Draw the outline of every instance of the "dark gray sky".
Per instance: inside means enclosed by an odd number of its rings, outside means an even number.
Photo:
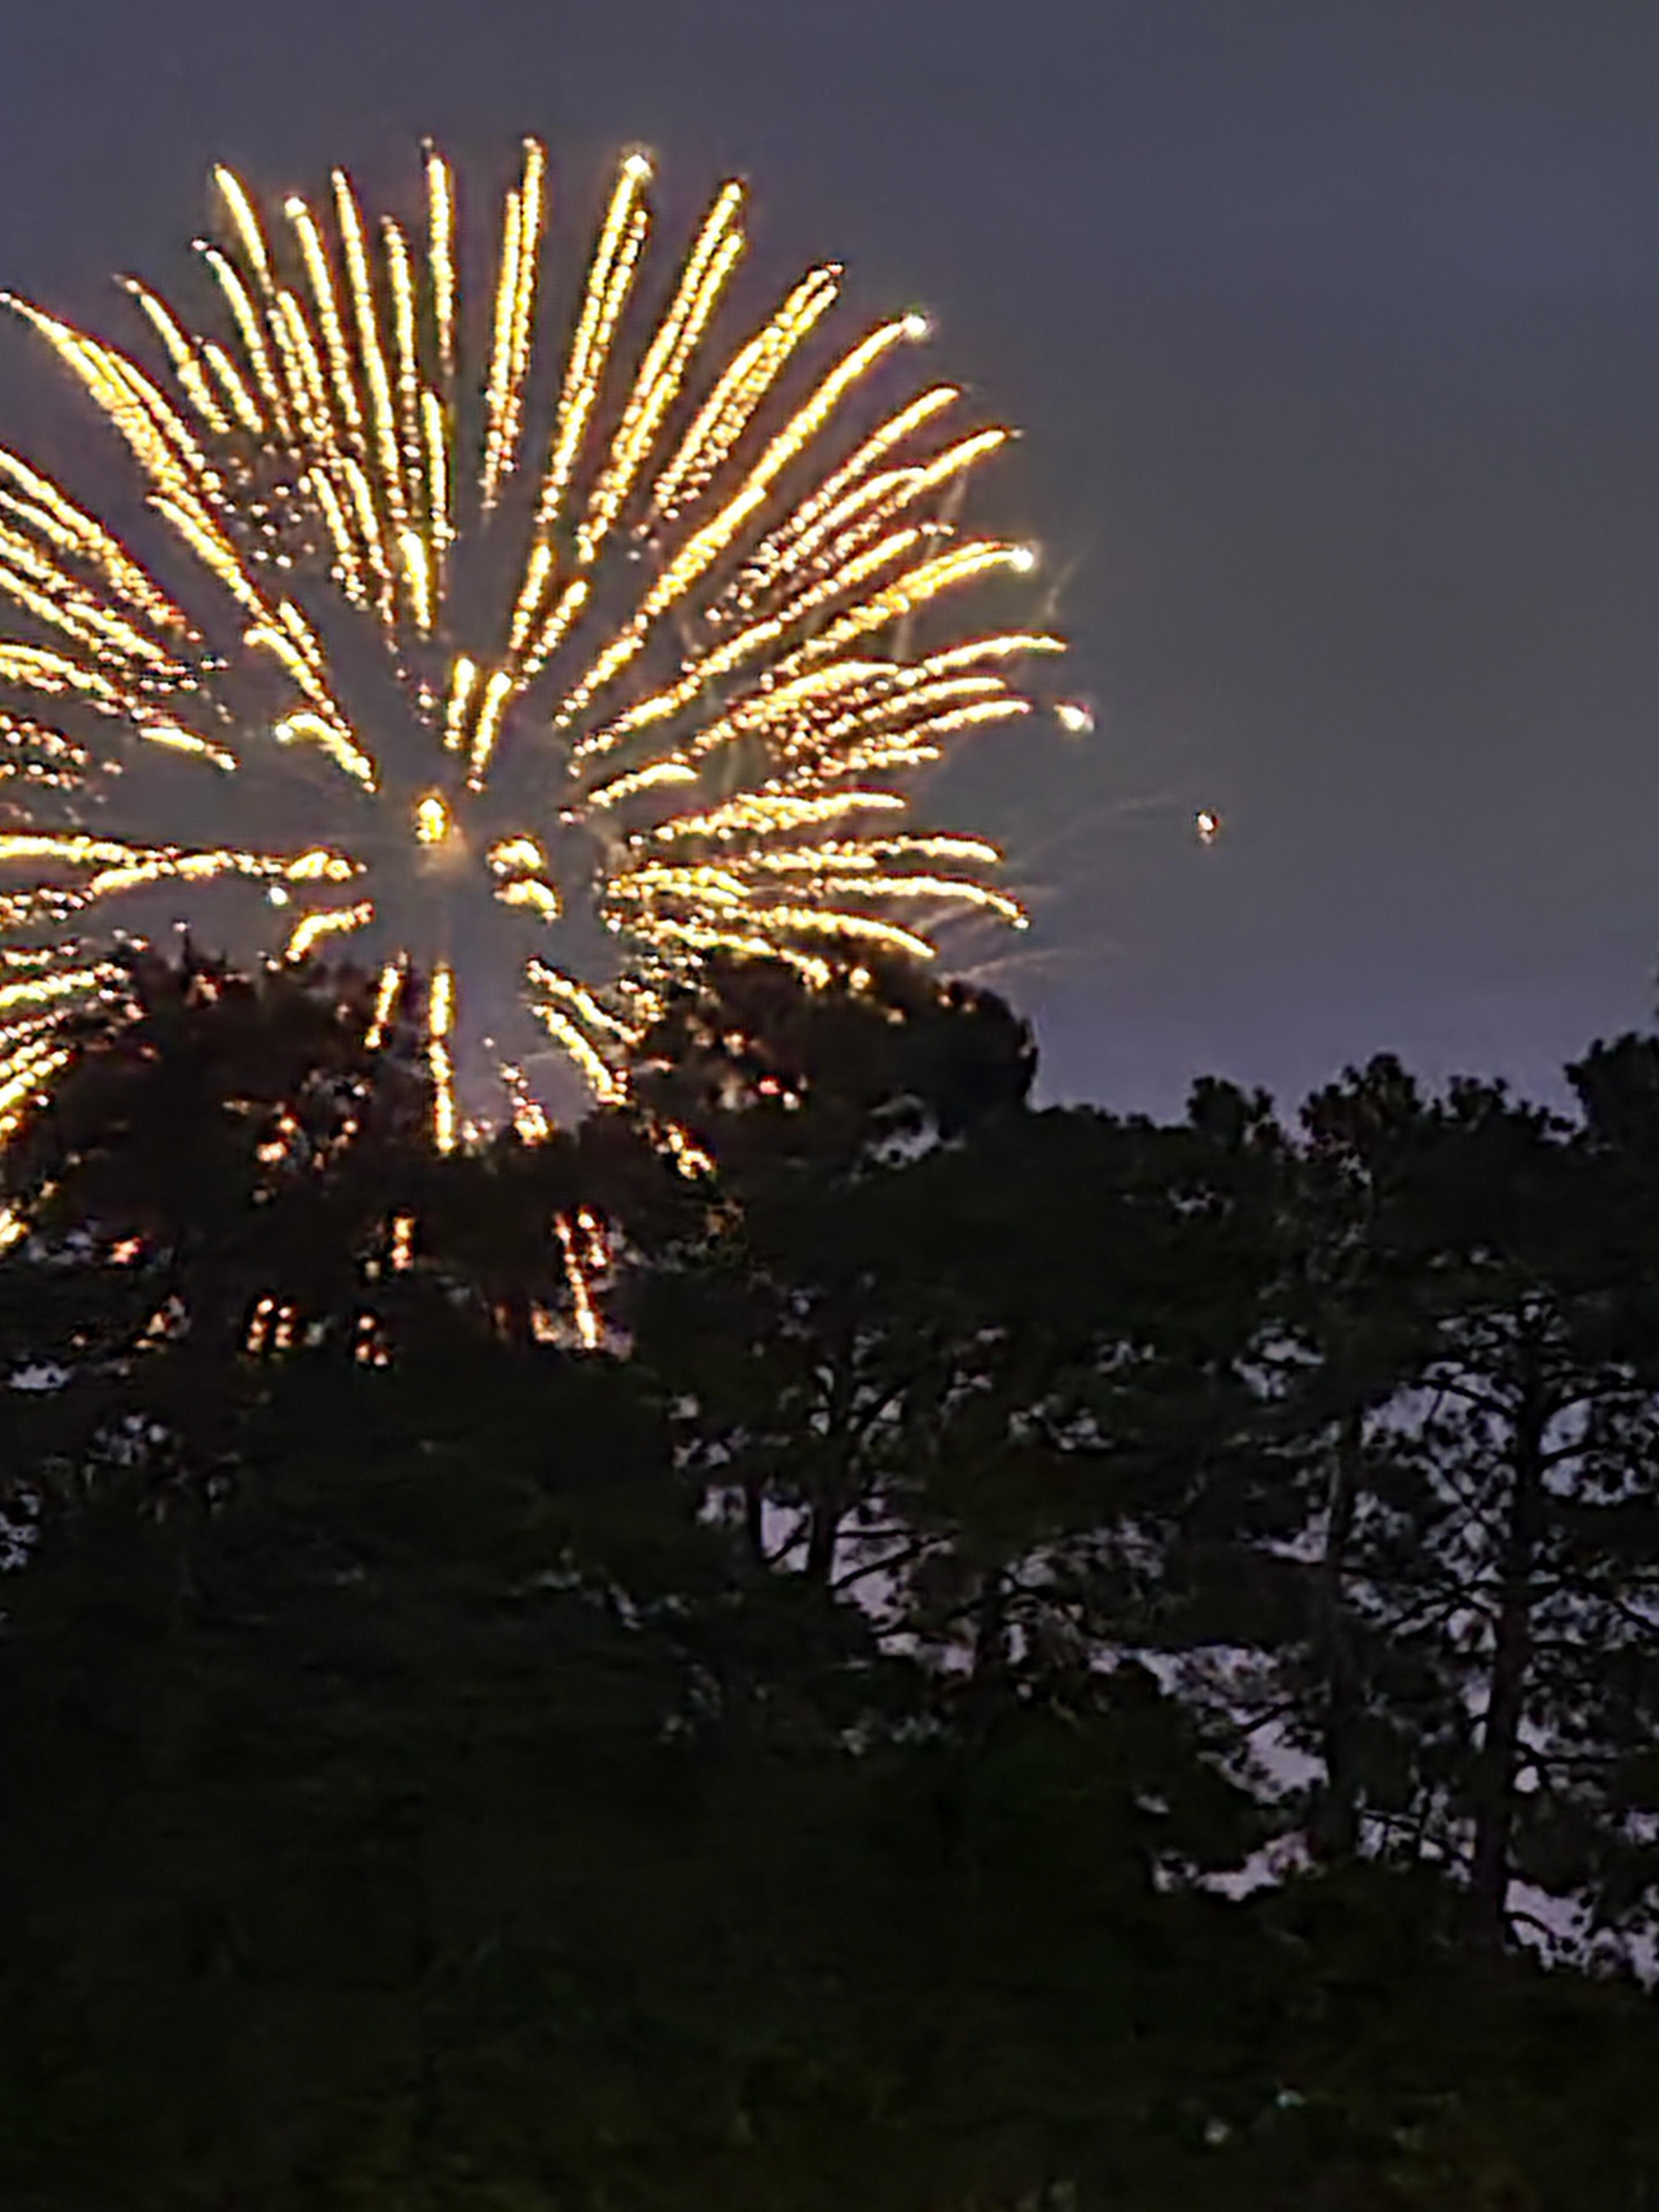
[[[850,262],[855,304],[925,303],[941,325],[933,359],[1028,435],[983,510],[1039,538],[1099,726],[1085,743],[1017,726],[950,772],[934,810],[975,815],[1006,841],[1038,925],[995,978],[1038,1023],[1050,1093],[1166,1109],[1204,1069],[1267,1084],[1288,1099],[1349,1059],[1389,1047],[1423,1066],[1507,1072],[1534,1089],[1589,1037],[1647,1018],[1659,933],[1659,6],[1540,0],[291,0],[275,9],[220,0],[45,0],[8,14],[0,70],[0,282],[107,321],[104,272],[125,265],[176,283],[218,157],[269,188],[317,185],[338,159],[384,191],[431,131],[475,180],[505,179],[520,132],[542,133],[585,222],[605,159],[631,140],[656,149],[671,210],[733,168],[755,185],[755,261],[769,290],[824,253]],[[14,444],[49,428],[48,372],[9,338],[0,348],[0,425]],[[1189,826],[1199,805],[1226,817],[1223,841],[1201,850]]]

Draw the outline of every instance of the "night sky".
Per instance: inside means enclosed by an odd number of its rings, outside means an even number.
[[[548,0],[294,0],[275,9],[203,0],[59,0],[9,11],[0,66],[0,281],[112,331],[129,330],[103,279],[122,266],[185,290],[210,162],[224,158],[264,189],[314,188],[343,160],[377,199],[410,179],[419,135],[436,134],[473,189],[505,183],[526,130],[553,150],[557,242],[575,252],[619,147],[641,141],[659,158],[659,204],[684,228],[718,173],[743,173],[755,186],[751,302],[826,254],[850,263],[853,313],[924,304],[940,326],[927,361],[1027,432],[1017,458],[977,492],[979,514],[1041,542],[1053,614],[1077,641],[1069,685],[1097,709],[1091,738],[1026,725],[981,744],[927,794],[934,816],[981,823],[1004,842],[1037,926],[987,974],[1037,1022],[1049,1095],[1170,1109],[1204,1070],[1267,1085],[1288,1101],[1347,1060],[1390,1048],[1427,1072],[1501,1071],[1535,1091],[1587,1040],[1649,1017],[1659,933],[1659,8],[1587,0],[1195,5],[1182,0],[866,0],[548,4]],[[67,403],[41,354],[0,336],[0,435],[61,452]],[[1226,832],[1206,850],[1191,831],[1195,807],[1218,809]]]

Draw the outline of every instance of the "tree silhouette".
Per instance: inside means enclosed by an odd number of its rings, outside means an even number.
[[[12,1164],[33,1225],[0,1261],[4,1486],[14,1538],[0,1642],[0,2199],[27,2212],[156,2207],[744,2207],[1273,2212],[1574,2212],[1659,2195],[1656,2001],[1631,1976],[1546,1965],[1514,1942],[1522,1911],[1638,1934],[1653,1891],[1654,1296],[1659,1264],[1659,1046],[1627,1038],[1583,1062],[1571,1124],[1473,1083],[1431,1098],[1390,1061],[1346,1075],[1286,1130],[1265,1100],[1206,1082],[1176,1124],[1030,1106],[1030,1038],[994,1000],[851,963],[823,993],[738,965],[672,1004],[641,1055],[637,1103],[531,1147],[509,1138],[435,1158],[413,1042],[363,1053],[362,984],[346,973],[243,978],[198,957],[140,975],[140,1013],[88,1048]],[[607,1224],[606,1350],[579,1352],[557,1223],[585,1212]]]

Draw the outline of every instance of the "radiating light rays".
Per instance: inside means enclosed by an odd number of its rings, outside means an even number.
[[[74,1016],[125,988],[95,939],[148,889],[246,882],[264,887],[256,924],[272,961],[360,951],[380,977],[368,1037],[378,1048],[401,1020],[422,1041],[440,1149],[462,1142],[463,1025],[500,994],[462,984],[484,962],[515,977],[526,1015],[601,1101],[626,1097],[629,1054],[672,986],[722,953],[780,960],[817,987],[848,948],[931,957],[933,922],[974,914],[1019,926],[1018,902],[983,878],[1000,856],[983,838],[902,832],[907,776],[967,732],[1031,712],[1013,665],[1061,649],[1056,637],[1014,629],[941,637],[942,610],[963,591],[1030,565],[1025,546],[959,530],[961,487],[1007,442],[1006,428],[961,425],[958,386],[936,383],[897,403],[884,385],[927,322],[901,315],[812,359],[843,281],[838,264],[813,267],[726,351],[714,339],[745,256],[743,188],[721,185],[669,276],[647,283],[649,159],[621,161],[576,283],[568,340],[541,327],[552,185],[545,149],[529,138],[500,210],[493,269],[465,286],[483,344],[469,367],[456,179],[439,149],[424,147],[410,214],[374,214],[343,168],[318,198],[288,195],[274,221],[231,171],[215,171],[221,234],[197,243],[209,276],[198,308],[125,280],[156,367],[4,295],[73,377],[131,454],[155,522],[155,556],[141,556],[33,465],[0,448],[0,593],[16,629],[0,645],[0,1098],[12,1128],[60,1071]],[[531,1142],[551,1126],[516,1050],[495,1055],[513,1125]],[[210,806],[208,786],[232,835],[167,836],[121,825]],[[592,1254],[578,1218],[567,1251]],[[376,705],[365,666],[391,684]]]

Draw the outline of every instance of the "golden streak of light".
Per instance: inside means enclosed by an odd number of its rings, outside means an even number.
[[[244,632],[242,643],[252,652],[268,652],[277,659],[299,688],[309,696],[316,698],[320,684],[317,665],[303,638],[295,635],[291,627],[279,618],[254,625]]]
[[[79,334],[13,294],[0,292],[0,301],[36,330],[73,374],[124,440],[153,485],[187,506],[218,496],[221,487],[196,441],[155,386],[123,356]]]
[[[112,348],[96,347],[87,342],[86,351],[95,359],[100,374],[108,380],[112,398],[124,394],[134,400],[161,440],[161,465],[168,474],[182,474],[196,493],[210,501],[216,501],[223,489],[223,480],[211,465],[192,431],[158,387],[130,358]],[[155,450],[135,420],[135,439],[147,450]]]
[[[373,1016],[365,1037],[366,1049],[375,1051],[380,1048],[402,989],[404,971],[401,961],[394,960],[384,964],[380,976]]]
[[[329,476],[321,469],[307,471],[304,482],[321,510],[335,550],[334,574],[347,598],[355,604],[362,604],[365,596],[356,543],[340,499]]]
[[[428,1030],[429,1037],[441,1039],[452,1034],[454,1020],[456,994],[453,970],[447,963],[441,963],[434,970],[428,992]]]
[[[85,589],[25,537],[0,526],[0,557],[7,565],[0,577],[0,587],[43,619],[90,647],[106,663],[121,662],[137,678],[177,682],[185,672],[165,649]]]
[[[282,872],[289,881],[344,881],[359,872],[357,864],[325,848],[315,848],[284,864]]]
[[[641,728],[669,718],[692,702],[708,684],[783,635],[782,624],[771,622],[753,626],[724,645],[689,662],[676,684],[642,698],[603,727],[582,740],[577,750],[580,758],[608,752]]]
[[[877,856],[916,855],[921,857],[972,860],[996,866],[1004,859],[1000,848],[985,839],[949,836],[902,836],[896,838],[866,840],[860,849]],[[819,849],[837,859],[843,848],[832,842]]]
[[[9,1012],[14,1008],[42,1006],[89,995],[118,979],[119,971],[106,964],[88,968],[70,969],[0,985],[0,1013]]]
[[[874,661],[845,660],[799,674],[767,690],[752,692],[732,706],[726,713],[699,731],[687,750],[697,757],[704,757],[733,738],[779,726],[789,726],[814,708],[843,690],[881,682],[890,675],[893,664]]]
[[[644,598],[631,620],[619,631],[562,703],[555,719],[555,727],[564,727],[638,655],[654,622],[681,599],[726,550],[766,497],[771,483],[821,429],[848,391],[901,338],[914,335],[911,317],[877,330],[831,370],[812,395],[772,441],[737,493],[717,516],[689,540]]]
[[[641,728],[680,712],[710,684],[782,640],[832,599],[853,591],[914,550],[921,533],[914,528],[896,532],[830,573],[794,600],[780,615],[753,624],[720,646],[688,661],[678,681],[665,690],[649,696],[584,740],[576,749],[576,758],[606,751]]]
[[[533,681],[556,652],[586,605],[592,587],[588,579],[578,578],[566,586],[523,661],[520,678],[525,684]]]
[[[203,355],[240,426],[252,438],[264,437],[266,425],[251,387],[225,349],[214,340],[206,340],[203,346]]]
[[[1085,702],[1062,701],[1056,703],[1054,712],[1062,728],[1073,735],[1086,735],[1092,732],[1096,725],[1095,713]]]
[[[239,764],[235,755],[176,723],[151,722],[142,725],[138,732],[143,742],[187,756],[204,758],[223,772],[234,772]]]
[[[625,1083],[580,1029],[559,1006],[546,1002],[532,1000],[531,1011],[576,1066],[596,1098],[603,1104],[621,1104],[627,1096]]]
[[[560,706],[555,716],[555,728],[563,728],[639,654],[655,621],[685,596],[729,545],[750,514],[763,501],[764,490],[747,484],[718,516],[686,543],[641,603],[634,616],[622,627]]]
[[[1067,649],[1063,639],[1039,633],[1008,633],[981,637],[931,654],[917,665],[918,672],[927,675],[947,674],[957,669],[970,667],[982,661],[1062,653]]]
[[[556,1227],[562,1250],[567,1282],[571,1296],[578,1340],[584,1350],[592,1352],[599,1346],[602,1332],[588,1287],[582,1262],[570,1225],[562,1213],[556,1218]]]
[[[483,788],[505,710],[517,687],[514,675],[501,668],[493,672],[487,681],[471,749],[467,781],[469,788],[476,792]]]
[[[832,781],[840,777],[918,765],[941,757],[937,739],[1000,720],[1021,717],[1033,711],[1030,701],[1012,695],[998,699],[973,704],[927,719],[890,734],[878,733],[866,742],[848,744],[845,750],[798,773],[803,780],[813,783]]]
[[[749,479],[750,484],[769,487],[823,427],[849,391],[871,373],[884,355],[900,342],[924,335],[915,317],[906,317],[877,328],[841,360],[823,378],[816,390],[768,446]]]
[[[614,334],[643,246],[647,216],[638,199],[651,170],[638,156],[629,156],[622,165],[591,261],[556,416],[553,435],[538,497],[536,526],[538,533],[550,534],[573,476],[605,373]]]
[[[379,311],[361,210],[348,174],[337,169],[332,178],[337,225],[340,231],[357,336],[358,354],[362,364],[374,420],[375,452],[386,512],[395,532],[404,526],[406,506],[392,387],[380,336]]]
[[[462,654],[453,664],[444,729],[444,744],[447,750],[459,751],[464,744],[469,709],[479,672],[477,663]]]
[[[125,694],[100,672],[58,653],[0,640],[0,678],[47,696],[79,693],[108,711],[118,711],[128,703]]]
[[[206,240],[196,241],[229,307],[246,357],[256,385],[270,410],[277,435],[286,445],[294,443],[294,428],[285,395],[273,368],[260,319],[239,270],[219,248]]]
[[[154,501],[155,511],[167,521],[179,537],[239,605],[257,620],[268,616],[269,609],[231,546],[212,527],[204,516],[169,497],[159,495]]]
[[[899,926],[855,912],[787,905],[747,909],[744,919],[749,927],[763,931],[775,930],[811,936],[832,936],[875,943],[925,963],[936,957],[935,948],[925,939]]]
[[[268,296],[273,286],[269,250],[256,209],[239,179],[227,167],[221,164],[213,169],[213,179],[228,210],[239,240],[262,289]]]
[[[28,1235],[28,1223],[26,1214],[13,1203],[0,1206],[0,1255],[7,1253]]]
[[[915,495],[922,473],[917,467],[879,471],[853,487],[843,498],[780,552],[770,582],[775,590],[797,576],[812,580],[842,556],[838,549],[861,542],[860,533],[878,526]]]
[[[189,851],[174,847],[149,848],[64,831],[60,833],[16,833],[0,838],[0,862],[21,859],[58,860],[71,866],[97,868],[86,894],[91,901],[163,879],[204,883],[228,875],[261,879],[344,881],[358,872],[356,863],[321,848],[294,859],[235,848]],[[5,991],[0,991],[0,1009],[7,1003]]]
[[[359,451],[362,450],[363,413],[342,321],[333,278],[321,232],[312,212],[302,199],[294,196],[286,202],[283,209],[298,240],[330,366],[332,391],[343,428]]]
[[[844,556],[835,532],[864,507],[871,507],[862,532],[898,514],[972,469],[1007,442],[1010,434],[1002,428],[991,428],[961,441],[920,467],[887,472],[858,486],[786,550],[780,562],[780,574],[787,574],[804,568],[809,574],[830,570]],[[847,550],[858,542],[856,534]]]
[[[938,526],[913,525],[890,533],[872,545],[862,542],[882,525],[879,513],[827,549],[828,556],[823,569],[787,602],[775,623],[780,635],[802,628],[811,616],[913,555]]]
[[[128,866],[148,860],[167,865],[179,858],[175,848],[144,848],[123,840],[98,838],[80,831],[21,831],[0,834],[0,863],[27,860],[58,860],[74,866]],[[0,1009],[12,1002],[9,994],[18,987],[0,989]]]
[[[536,139],[527,137],[524,143],[524,162],[520,187],[520,219],[517,268],[514,279],[501,469],[501,475],[510,474],[516,467],[525,379],[529,367],[544,210],[545,150]]]
[[[790,677],[799,669],[838,653],[845,647],[912,615],[945,592],[968,585],[1001,567],[1022,573],[1029,565],[1027,550],[996,541],[975,541],[919,563],[866,601],[831,621],[824,629],[780,664],[777,672],[781,678]]]
[[[123,284],[158,335],[180,385],[209,432],[222,437],[229,434],[230,424],[217,403],[203,372],[195,349],[186,339],[170,310],[161,298],[136,279],[127,278]]]
[[[395,618],[394,587],[391,565],[368,475],[356,456],[348,456],[343,466],[357,526],[368,550],[376,581],[376,608],[383,628],[389,629]]]
[[[501,1061],[496,1070],[508,1095],[514,1130],[520,1141],[529,1146],[545,1143],[552,1134],[553,1125],[543,1107],[531,1094],[522,1069],[511,1062]]]
[[[375,910],[372,902],[363,901],[349,908],[311,910],[293,928],[284,950],[284,960],[295,963],[305,960],[315,945],[328,935],[349,933],[372,922]]]
[[[652,489],[650,506],[653,517],[672,520],[706,485],[726,459],[799,346],[839,295],[841,270],[833,264],[811,271],[784,302],[770,322],[738,352],[694,418],[679,447]]]
[[[429,635],[434,626],[433,579],[425,542],[418,532],[411,529],[402,532],[399,540],[406,588],[415,626],[422,636]]]
[[[880,790],[855,790],[805,798],[768,791],[742,796],[701,815],[676,817],[648,833],[649,842],[665,844],[708,838],[720,840],[793,831],[811,824],[822,825],[858,811],[903,811],[908,802],[900,794]]]
[[[698,581],[763,501],[772,483],[821,431],[842,399],[897,343],[925,335],[915,317],[905,317],[875,330],[829,372],[809,398],[774,437],[739,489],[719,515],[690,539],[645,597],[630,622],[623,628],[562,704],[555,726],[564,726],[640,653],[650,628]],[[1018,554],[1004,550],[1002,557],[1018,564]]]
[[[526,974],[539,990],[557,998],[573,1009],[592,1028],[628,1045],[637,1043],[641,1033],[636,1026],[620,1018],[575,978],[538,958],[528,962]]]
[[[316,744],[343,771],[372,793],[379,788],[377,773],[372,758],[339,726],[316,712],[302,711],[288,715],[276,724],[273,733],[278,743],[286,744],[301,741]]]
[[[555,550],[550,542],[542,538],[533,546],[513,613],[508,641],[508,653],[518,656],[528,640],[531,628],[540,611],[556,563]]]
[[[72,643],[90,649],[95,658],[108,659],[98,627],[73,605],[62,605],[47,592],[36,590],[22,574],[0,562],[0,592],[47,627],[56,630]]]
[[[422,421],[426,475],[424,501],[434,566],[441,565],[444,552],[453,538],[447,429],[442,405],[437,394],[428,386],[421,393]]]
[[[608,458],[576,536],[578,562],[588,566],[618,515],[650,451],[663,417],[678,392],[690,360],[743,248],[743,235],[733,228],[744,198],[741,185],[728,182],[718,194],[686,260],[677,289],[646,352]]]
[[[582,1256],[586,1267],[597,1273],[608,1270],[611,1263],[611,1254],[603,1226],[599,1218],[589,1208],[582,1207],[578,1210],[576,1222],[584,1246]]]
[[[1029,927],[1028,916],[1015,900],[971,879],[923,875],[841,875],[826,869],[813,885],[816,892],[833,896],[851,895],[884,899],[918,898],[971,905],[991,910],[1018,930]]]
[[[307,442],[331,461],[338,453],[320,362],[301,303],[295,294],[285,289],[278,292],[269,319],[286,380],[292,409]]]
[[[404,507],[413,520],[414,488],[422,471],[422,459],[415,288],[410,252],[403,228],[392,218],[385,218],[380,224],[392,308],[393,348],[397,368],[398,422]]]
[[[85,747],[76,744],[61,732],[28,717],[19,717],[0,711],[0,743],[12,750],[26,749],[53,762],[64,763],[70,768],[83,768],[90,764],[92,756]],[[0,953],[0,963],[10,957],[8,953]]]
[[[436,351],[447,392],[453,389],[456,371],[455,333],[457,305],[457,276],[454,251],[455,215],[453,183],[447,162],[430,144],[425,149],[425,171],[428,192],[428,262],[431,280]]]
[[[416,1224],[413,1216],[406,1213],[395,1216],[392,1224],[388,1265],[394,1273],[408,1272],[413,1266]]]
[[[769,581],[797,540],[811,528],[878,465],[961,396],[957,387],[943,385],[930,388],[882,423],[859,447],[847,462],[812,490],[778,529],[761,543],[720,605],[732,599],[747,605],[756,592]]]
[[[453,1151],[457,1137],[457,1115],[453,1061],[447,1041],[454,1024],[456,995],[452,969],[446,963],[435,968],[428,993],[427,1055],[434,1087],[432,1129],[434,1146],[441,1155]]]
[[[159,629],[188,633],[188,619],[112,534],[66,498],[56,483],[6,450],[0,447],[0,472],[27,495],[21,514],[63,551],[72,552],[96,568],[123,604],[148,616]]]
[[[826,722],[815,723],[797,738],[785,740],[783,750],[793,759],[831,759],[844,744],[921,721],[963,702],[1014,697],[999,676],[982,674],[938,678],[921,684],[903,679],[897,685],[872,687],[855,693],[849,711],[837,714]]]
[[[834,980],[834,969],[829,962],[772,939],[710,923],[653,915],[638,923],[641,933],[653,942],[683,945],[700,955],[732,953],[742,957],[763,960],[778,959],[791,968],[815,989],[827,989]]]
[[[674,758],[658,762],[611,780],[587,794],[583,811],[605,811],[647,790],[673,785],[693,783],[698,780],[698,771],[689,763]]]
[[[482,502],[486,511],[494,506],[506,466],[508,398],[519,283],[519,260],[524,223],[523,193],[516,187],[507,192],[504,206],[493,324],[493,343],[485,391],[486,423],[485,448],[480,484]]]

